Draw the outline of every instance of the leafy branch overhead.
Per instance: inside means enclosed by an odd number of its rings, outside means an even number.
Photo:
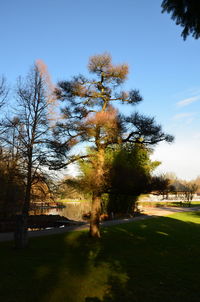
[[[183,28],[182,34],[181,34],[184,40],[191,34],[197,40],[200,36],[200,4],[198,0],[163,0],[162,4],[161,5],[162,9],[162,13],[167,12],[167,13],[171,13],[171,18],[175,21],[177,25],[181,25]]]

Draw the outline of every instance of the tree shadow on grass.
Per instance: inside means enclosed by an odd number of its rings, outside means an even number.
[[[91,239],[86,232],[76,232],[32,239],[30,248],[26,251],[12,251],[8,249],[8,243],[1,246],[0,256],[4,261],[1,266],[0,274],[2,282],[1,296],[4,301],[33,301],[52,302],[56,301],[79,302],[100,302],[154,301],[199,302],[200,252],[197,242],[200,238],[200,225],[194,223],[186,222],[166,217],[156,218],[102,229],[102,238],[98,240]],[[10,289],[12,284],[12,292]]]
[[[119,233],[123,234],[117,247],[118,251],[112,250],[108,241],[105,249],[110,251],[110,256],[107,254],[107,261],[115,265],[116,259],[120,268],[127,276],[127,281],[124,283],[116,277],[111,276],[108,280],[109,287],[103,298],[88,296],[84,302],[100,301],[102,302],[153,301],[199,301],[198,286],[199,288],[200,250],[198,244],[200,237],[200,225],[194,223],[182,221],[166,217],[161,217],[156,219],[137,222],[133,224],[122,225],[114,227],[109,234],[116,243]],[[107,251],[100,251],[105,255]]]
[[[200,217],[200,211],[191,211],[190,214],[191,215],[198,218]]]

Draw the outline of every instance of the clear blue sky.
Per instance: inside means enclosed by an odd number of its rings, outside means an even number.
[[[162,144],[155,149],[154,158],[161,160],[162,164],[158,171],[165,172],[175,172],[179,178],[191,179],[200,174],[200,75],[200,40],[195,40],[190,36],[185,42],[181,37],[181,28],[174,23],[168,14],[161,14],[161,0],[150,1],[146,0],[104,0],[100,1],[90,0],[79,0],[75,1],[67,0],[8,0],[0,2],[0,37],[1,41],[0,56],[0,74],[6,75],[11,87],[19,75],[25,75],[36,59],[42,59],[47,65],[53,80],[68,79],[72,76],[81,73],[85,74],[89,56],[107,51],[112,55],[114,63],[128,63],[130,67],[130,75],[125,87],[139,89],[144,98],[144,102],[136,108],[140,111],[155,117],[167,132],[174,135],[176,139],[173,145]]]

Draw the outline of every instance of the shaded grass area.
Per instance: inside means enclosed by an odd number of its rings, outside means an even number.
[[[106,228],[102,230],[103,235],[100,241],[89,238],[87,232],[75,232],[31,239],[29,248],[25,251],[16,251],[11,248],[11,243],[0,243],[0,251],[1,266],[0,273],[0,293],[1,301],[11,302],[20,301],[45,301],[52,302],[56,301],[79,302],[122,302],[135,301],[140,302],[153,301],[199,302],[200,274],[200,212],[192,212],[188,213],[177,213],[168,217],[160,217]]]

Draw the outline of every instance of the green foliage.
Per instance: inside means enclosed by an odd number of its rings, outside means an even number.
[[[160,163],[156,161],[151,161],[150,156],[152,151],[148,148],[141,144],[127,144],[123,145],[117,145],[112,148],[107,148],[104,154],[103,179],[102,193],[106,193],[102,198],[103,211],[106,212],[123,213],[132,212],[134,205],[137,200],[137,196],[142,193],[149,192],[151,189],[152,178],[151,173]],[[82,160],[78,163],[81,171],[81,175],[79,179],[79,188],[80,186],[84,192],[89,192],[95,188],[95,180],[96,168],[92,159],[88,160]],[[88,153],[95,160],[97,156],[97,152],[93,149],[88,149]]]
[[[144,145],[135,143],[137,144],[127,144],[123,146],[115,153],[114,152],[114,157],[110,171],[111,185],[111,192],[120,192],[120,193],[137,195],[145,192],[149,190],[149,186],[151,178],[151,173],[160,163],[156,161],[151,162],[150,158],[151,150],[145,147]]]
[[[150,159],[151,150],[147,148],[140,144],[127,144],[122,147],[113,153],[113,158],[108,175],[109,175],[109,184],[108,189],[109,193],[108,212],[120,212],[122,213],[133,212],[137,198],[141,193],[145,193],[151,191],[151,180],[152,178],[151,173],[159,164],[159,162],[152,162]]]
[[[59,199],[63,199],[62,202],[66,200],[81,200],[88,199],[90,198],[89,194],[81,180],[78,178],[76,178],[68,177],[64,179],[56,186],[58,187],[57,194],[57,195]]]

